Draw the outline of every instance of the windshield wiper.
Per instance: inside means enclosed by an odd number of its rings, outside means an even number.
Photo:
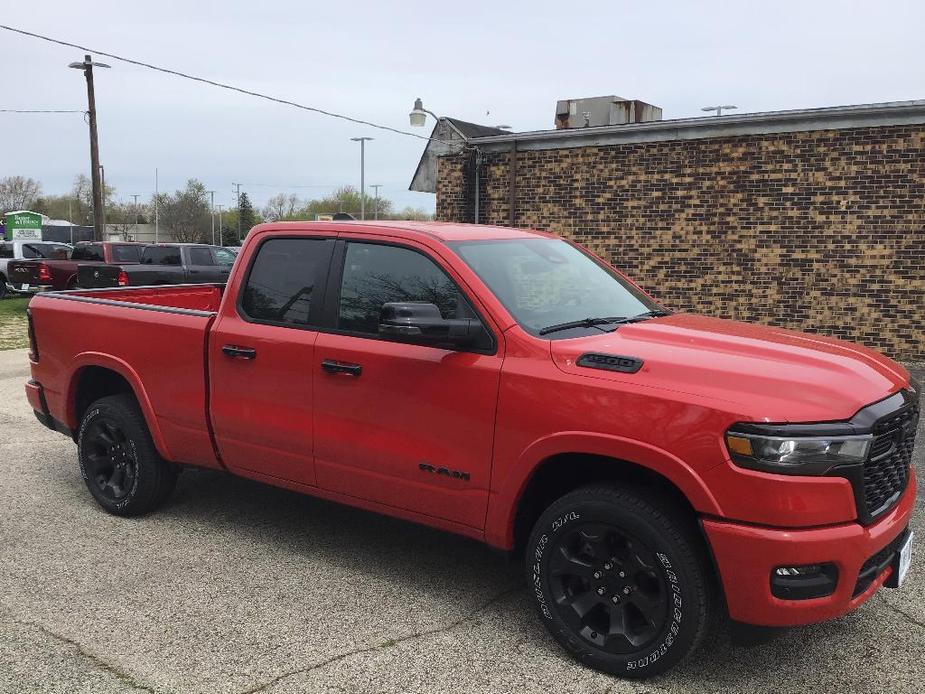
[[[589,328],[604,325],[617,325],[630,323],[644,320],[655,317],[670,315],[670,311],[660,310],[652,310],[632,316],[614,317],[587,318],[544,327],[539,331],[539,335],[544,335],[559,331],[575,328],[585,327]]]
[[[594,327],[600,325],[611,324],[627,320],[627,317],[610,317],[590,318],[583,319],[552,325],[543,328],[539,330],[539,335],[543,335],[563,330],[582,327]]]
[[[651,318],[670,315],[671,311],[661,310],[651,310],[632,316],[624,318],[613,322],[617,324],[623,324],[645,320]]]

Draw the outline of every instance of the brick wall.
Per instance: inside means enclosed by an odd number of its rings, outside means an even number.
[[[672,308],[823,333],[866,344],[899,359],[925,361],[925,125],[847,129],[517,152],[514,225],[551,231],[578,241],[628,273],[653,295]],[[437,220],[472,221],[472,157],[457,155],[440,159],[437,190]],[[481,223],[510,224],[510,152],[484,153],[480,202]]]

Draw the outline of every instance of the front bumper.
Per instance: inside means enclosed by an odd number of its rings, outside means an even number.
[[[916,475],[911,471],[908,485],[898,503],[873,524],[868,526],[852,523],[806,529],[779,529],[747,525],[704,518],[703,525],[717,563],[731,619],[748,624],[767,626],[793,626],[813,623],[841,616],[859,607],[891,577],[892,569],[888,566],[868,583],[862,579],[863,590],[855,594],[861,569],[868,560],[886,547],[908,528],[916,497]],[[786,600],[772,596],[770,578],[775,568],[781,566],[817,564],[831,562],[838,568],[838,580],[834,593],[829,596],[802,600]]]

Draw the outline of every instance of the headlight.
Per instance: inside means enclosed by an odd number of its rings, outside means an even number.
[[[818,436],[774,436],[740,432],[731,429],[726,435],[726,443],[733,461],[743,467],[781,474],[802,475],[823,475],[835,466],[862,463],[867,459],[872,439],[872,435]]]

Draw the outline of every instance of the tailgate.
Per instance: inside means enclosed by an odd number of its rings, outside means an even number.
[[[82,264],[78,266],[77,278],[78,276],[78,286],[82,288],[94,288],[115,287],[119,286],[118,279],[122,269],[120,265],[88,264]]]
[[[39,284],[50,285],[51,281],[50,278],[39,281],[39,262],[28,260],[10,261],[7,270],[9,283],[17,290],[27,290],[32,286]]]

